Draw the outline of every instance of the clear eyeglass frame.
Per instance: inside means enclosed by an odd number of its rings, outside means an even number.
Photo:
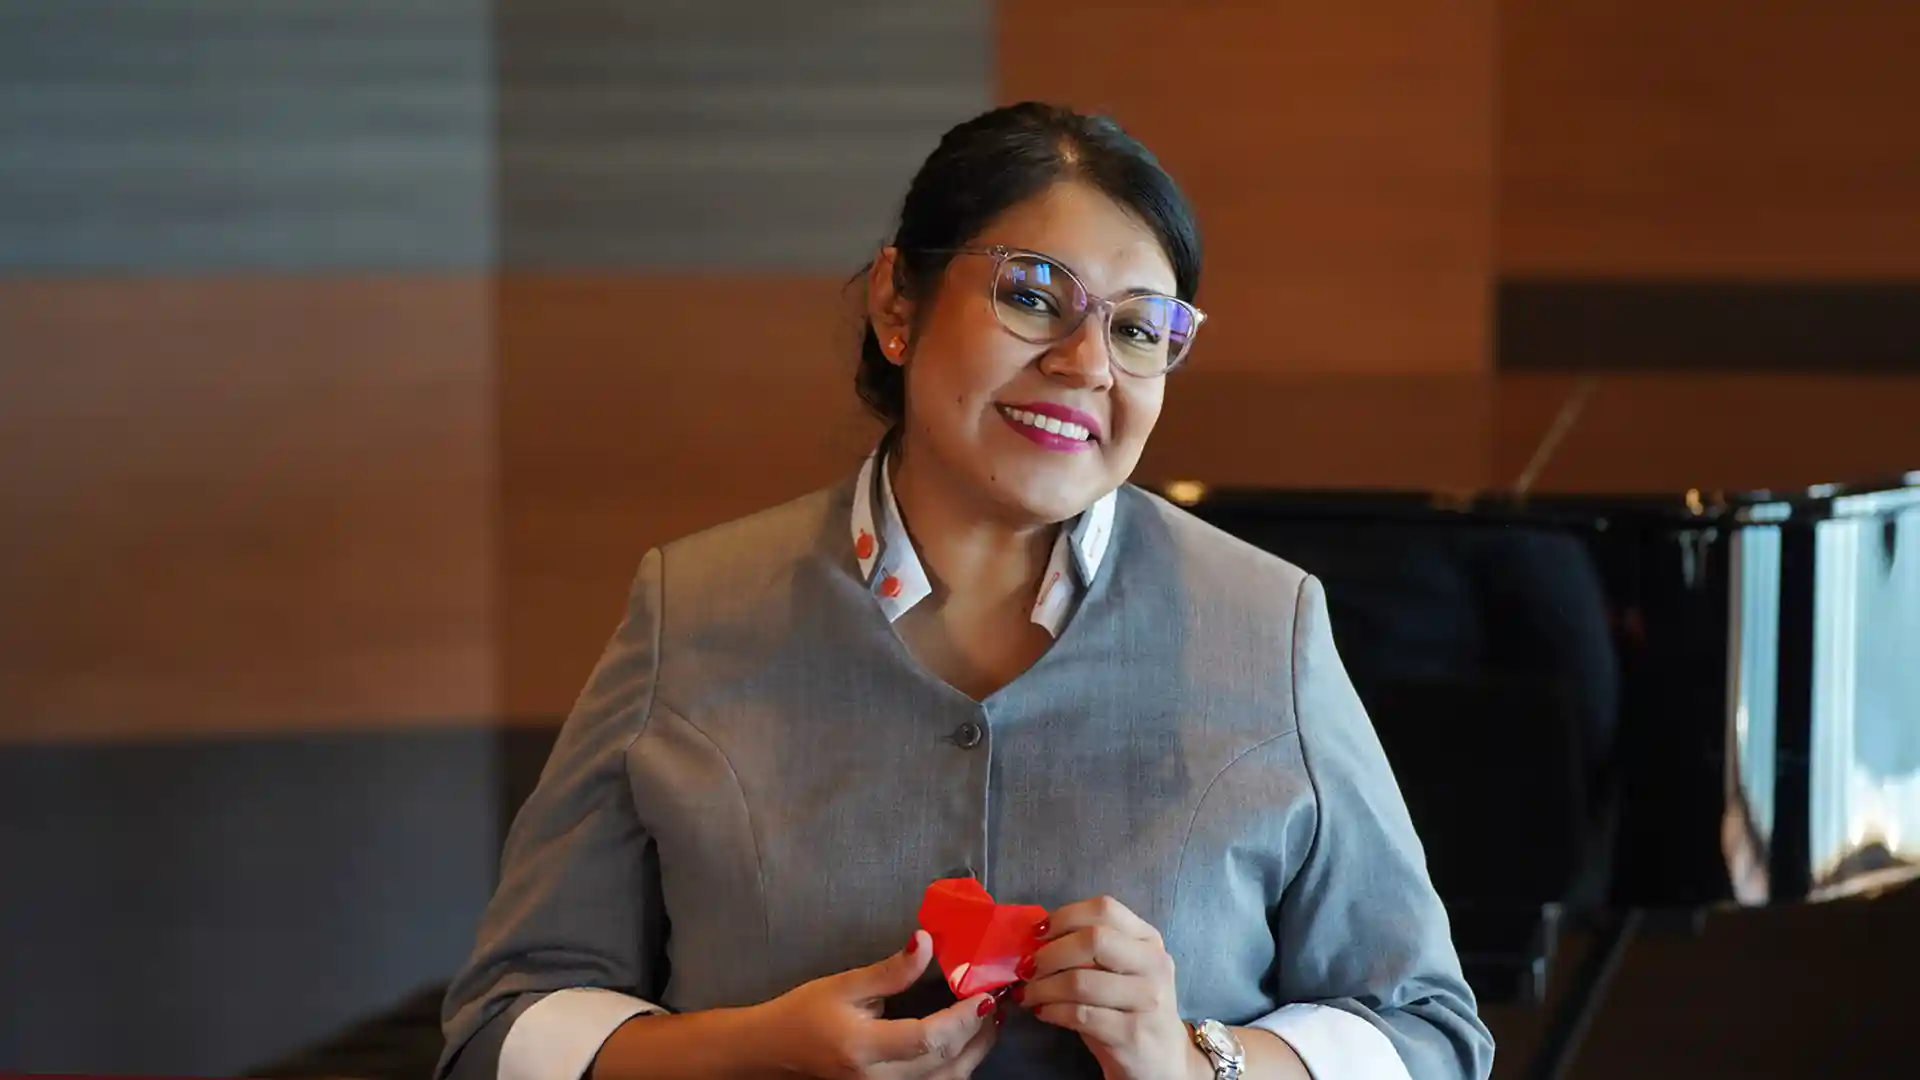
[[[1137,377],[1150,378],[1163,376],[1180,366],[1190,353],[1192,344],[1207,317],[1205,312],[1194,305],[1177,297],[1156,293],[1139,293],[1111,300],[1093,294],[1075,272],[1059,259],[1041,252],[1001,245],[944,249],[921,249],[930,254],[968,255],[992,258],[995,263],[987,280],[988,302],[1000,326],[1011,335],[1030,344],[1053,344],[1067,339],[1077,332],[1089,316],[1098,313],[1105,327],[1110,360],[1119,369]],[[1007,263],[1015,258],[1028,258],[1043,262],[1066,276],[1085,303],[1074,318],[1062,321],[1062,329],[1052,334],[1036,336],[1024,332],[1009,323],[1000,303],[998,288]],[[1191,319],[1191,329],[1179,343],[1177,352],[1170,350],[1163,365],[1143,371],[1123,357],[1112,341],[1113,316],[1120,308],[1144,302],[1169,304],[1184,311]]]

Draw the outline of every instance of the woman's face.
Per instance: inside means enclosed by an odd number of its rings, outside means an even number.
[[[906,437],[910,468],[935,467],[945,482],[981,499],[987,511],[1024,522],[1057,522],[1076,515],[1129,479],[1161,411],[1165,377],[1138,377],[1113,363],[1106,317],[1093,311],[1069,337],[1051,344],[1033,344],[1014,336],[996,319],[991,292],[996,259],[983,255],[954,256],[936,293],[924,302],[911,323],[894,332],[875,321],[884,342],[891,331],[907,339],[907,347],[893,358],[907,366]],[[966,245],[975,249],[997,245],[1045,254],[1076,274],[1091,296],[1111,299],[1145,291],[1173,296],[1177,286],[1172,265],[1151,230],[1115,201],[1090,186],[1068,181],[1006,211]],[[1082,441],[1071,426],[1056,434],[1030,422],[1046,415],[1080,424],[1090,435]]]

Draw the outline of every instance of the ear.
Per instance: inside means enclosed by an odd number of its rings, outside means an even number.
[[[869,270],[867,286],[867,313],[872,327],[888,359],[896,365],[903,364],[907,354],[915,304],[899,288],[899,251],[890,246],[881,250]],[[895,348],[896,340],[902,344]]]

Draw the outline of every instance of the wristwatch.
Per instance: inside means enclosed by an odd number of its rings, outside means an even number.
[[[1244,1049],[1238,1039],[1230,1029],[1216,1020],[1209,1019],[1188,1025],[1195,1044],[1213,1065],[1215,1080],[1239,1080],[1245,1061]]]

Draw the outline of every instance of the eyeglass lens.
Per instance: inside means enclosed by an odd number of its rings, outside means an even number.
[[[1092,306],[1088,294],[1075,277],[1058,264],[1033,255],[1015,254],[1002,260],[994,288],[994,309],[1002,325],[1015,336],[1032,343],[1050,343],[1064,339],[1076,331]],[[1157,373],[1180,361],[1198,323],[1192,308],[1173,298],[1161,296],[1137,296],[1118,302],[1111,315],[1109,332],[1114,360],[1122,367],[1140,374]]]

